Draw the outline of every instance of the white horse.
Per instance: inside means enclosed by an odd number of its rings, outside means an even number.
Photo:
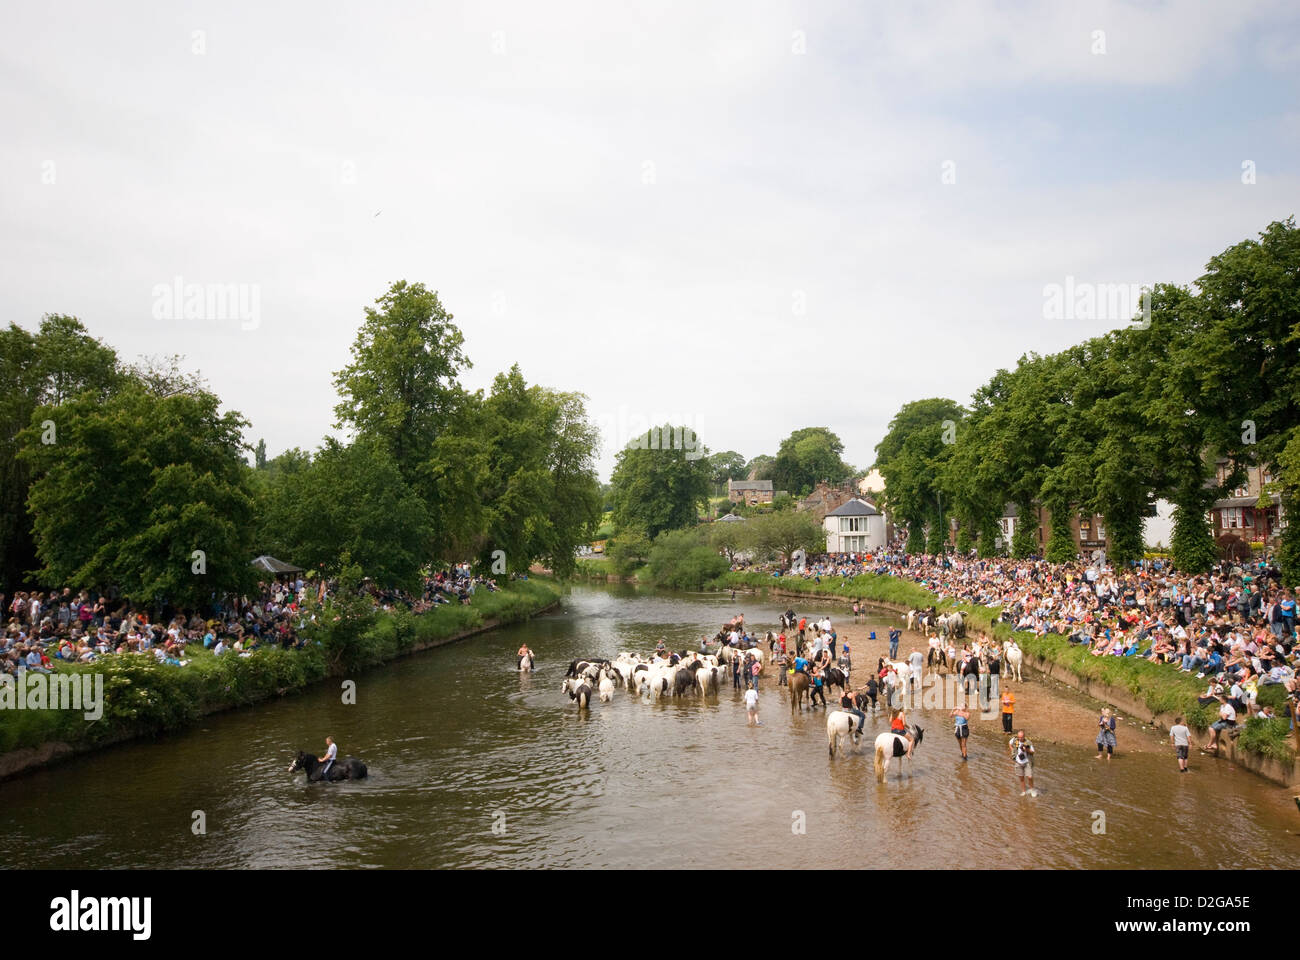
[[[940,634],[945,637],[952,635],[959,637],[964,636],[964,621],[961,611],[954,611],[937,617],[937,624]]]
[[[1008,677],[1014,672],[1017,682],[1022,682],[1021,671],[1023,660],[1023,652],[1013,639],[1005,642],[1004,647],[1004,655],[1007,666],[1006,673]]]
[[[901,742],[903,751],[906,751],[906,738],[891,732],[887,732],[879,734],[875,741],[875,759],[874,764],[877,777],[881,782],[885,781],[894,750],[896,742]],[[914,725],[911,729],[914,739],[913,751],[920,746],[923,738],[923,729]],[[905,753],[899,757],[899,772],[901,780],[903,765],[902,761],[907,758]]]
[[[600,702],[611,702],[615,686],[611,675],[608,670],[602,670],[600,675],[599,686],[598,685]]]
[[[520,672],[531,672],[534,667],[534,659],[531,653],[529,653],[520,658],[518,668]]]
[[[857,743],[860,735],[857,730],[858,719],[855,715],[839,710],[828,713],[826,725],[830,757],[834,757],[841,737],[848,735],[853,745]]]

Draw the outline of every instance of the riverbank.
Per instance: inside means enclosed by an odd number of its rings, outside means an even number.
[[[1027,632],[1014,633],[1008,624],[997,622],[999,610],[942,600],[919,584],[893,577],[867,574],[852,578],[826,578],[780,577],[754,573],[730,572],[718,584],[724,588],[767,591],[774,596],[868,603],[902,613],[934,604],[939,610],[961,610],[970,630],[984,631],[1001,642],[1014,638],[1026,655],[1027,664],[1045,674],[1165,732],[1180,714],[1194,730],[1204,733],[1215,718],[1215,711],[1196,702],[1205,689],[1202,682],[1187,674],[1137,658],[1093,657],[1085,648],[1069,644],[1065,637],[1053,634],[1039,637]],[[1300,781],[1300,774],[1285,718],[1269,722],[1249,720],[1236,741],[1226,740],[1221,757],[1287,787]],[[1260,703],[1270,703],[1283,692],[1280,686],[1261,688]]]
[[[108,655],[92,664],[63,667],[57,673],[103,676],[102,717],[87,721],[82,710],[0,710],[0,781],[76,755],[135,739],[181,729],[203,717],[248,706],[301,691],[330,678],[349,677],[410,654],[452,643],[531,617],[557,606],[561,593],[553,583],[513,580],[497,593],[479,591],[470,607],[446,605],[417,616],[405,610],[379,611],[347,640],[347,666],[336,666],[338,640],[327,630],[301,650],[263,649],[245,658],[229,652],[217,658],[208,650],[193,650],[186,667],[157,663],[152,656]]]

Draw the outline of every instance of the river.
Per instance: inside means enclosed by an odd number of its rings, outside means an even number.
[[[629,587],[577,586],[553,614],[395,662],[356,678],[356,705],[344,704],[338,680],[275,703],[208,717],[197,727],[155,740],[124,744],[0,784],[0,830],[10,843],[9,868],[424,868],[621,867],[1223,868],[1288,866],[1295,860],[1300,817],[1287,791],[1193,751],[1192,773],[1179,775],[1171,751],[1153,733],[1122,726],[1117,760],[1097,762],[1091,740],[1096,703],[1036,676],[1015,688],[1036,743],[1039,797],[1021,797],[998,721],[974,721],[969,762],[961,763],[948,719],[931,710],[916,713],[927,732],[910,774],[877,783],[868,744],[830,759],[822,710],[793,716],[772,675],[761,681],[761,727],[747,727],[741,695],[727,687],[717,699],[644,703],[624,691],[582,714],[559,689],[570,659],[630,650],[648,654],[661,637],[678,650],[742,609],[750,626],[773,627],[781,606],[750,597],[654,592]],[[370,766],[370,778],[352,783],[312,785],[285,770],[298,748],[320,753],[327,733]],[[859,671],[867,663],[866,631],[884,636],[895,615],[876,610],[855,627],[844,606],[827,609],[852,642]],[[539,654],[536,673],[519,675],[513,655],[522,640]],[[888,728],[883,714],[868,723],[872,734]]]

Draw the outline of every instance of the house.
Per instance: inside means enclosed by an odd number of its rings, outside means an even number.
[[[1285,526],[1280,493],[1264,494],[1262,489],[1274,481],[1265,467],[1247,467],[1246,482],[1230,491],[1231,496],[1215,501],[1211,509],[1209,518],[1216,541],[1229,536],[1248,543],[1254,541],[1267,542],[1277,539]],[[1222,485],[1232,471],[1232,462],[1221,458],[1216,465],[1216,480]]]
[[[733,503],[742,502],[754,506],[764,503],[770,504],[773,500],[774,494],[773,482],[769,480],[744,480],[728,480],[728,497]]]
[[[745,522],[745,518],[735,514],[725,514],[717,519],[716,522],[721,523],[741,523]]]
[[[827,535],[827,553],[867,553],[884,547],[887,543],[885,518],[875,506],[865,500],[854,497],[826,513],[822,521]]]
[[[798,502],[797,509],[810,512],[821,521],[832,511],[857,496],[856,485],[851,482],[833,486],[823,482],[817,484],[810,495]]]
[[[1044,552],[1051,532],[1052,515],[1050,510],[1036,503],[1027,520],[1022,520],[1018,504],[1007,503],[999,520],[1000,530],[1000,545],[1008,550],[1016,530],[1023,521],[1033,525],[1037,550],[1040,555]],[[1071,533],[1076,552],[1087,558],[1092,558],[1099,551],[1104,554],[1107,546],[1105,518],[1098,514],[1083,512],[1071,514]]]

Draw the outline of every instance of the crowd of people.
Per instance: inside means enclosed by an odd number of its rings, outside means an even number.
[[[313,617],[303,606],[311,598],[321,603],[337,589],[337,582],[327,578],[305,578],[301,573],[259,583],[253,596],[219,600],[208,613],[169,611],[161,617],[143,606],[85,589],[21,590],[8,597],[0,592],[0,612],[5,620],[0,636],[0,672],[16,675],[26,670],[51,673],[59,663],[90,663],[107,654],[148,654],[160,662],[181,667],[188,665],[195,647],[211,650],[214,655],[251,656],[256,649],[269,647],[300,648],[307,642],[303,633]],[[400,591],[382,590],[368,580],[362,587],[382,610],[402,606],[419,613],[443,604],[471,605],[476,589],[500,590],[494,579],[474,575],[467,564],[428,574],[419,597]]]
[[[1273,716],[1273,708],[1259,703],[1259,689],[1274,684],[1282,686],[1293,717],[1300,697],[1300,648],[1297,644],[1295,592],[1282,584],[1279,570],[1266,560],[1220,564],[1207,574],[1181,574],[1164,561],[1121,569],[1102,563],[1053,564],[1040,559],[1014,560],[968,556],[908,554],[898,545],[873,555],[828,555],[808,564],[802,575],[807,579],[849,578],[866,573],[899,577],[916,583],[943,599],[1000,610],[999,618],[1015,632],[1059,635],[1099,657],[1138,657],[1208,681],[1200,703],[1219,708],[1206,750],[1219,749],[1222,734],[1238,731],[1240,718]],[[1114,718],[1101,718],[1098,739],[1099,756],[1114,754]]]

